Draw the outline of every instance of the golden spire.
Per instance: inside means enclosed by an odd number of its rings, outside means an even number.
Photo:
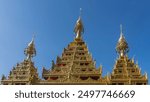
[[[34,43],[34,35],[31,41],[28,45],[27,48],[25,48],[24,52],[27,57],[27,60],[32,60],[30,59],[36,55],[36,51]]]
[[[123,34],[122,27],[122,25],[120,25],[120,37],[117,44],[116,49],[116,51],[121,55],[119,56],[124,56],[129,50],[128,43],[127,43],[125,38]]]
[[[80,7],[80,15],[77,21],[75,26],[74,31],[76,35],[76,39],[81,39],[82,37],[82,33],[84,33],[84,29],[83,24],[81,18],[81,13],[82,9]]]

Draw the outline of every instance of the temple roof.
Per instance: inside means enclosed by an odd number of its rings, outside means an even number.
[[[43,73],[42,75],[45,80],[47,80],[47,82],[53,82],[58,81],[58,82],[62,81],[65,82],[67,81],[72,82],[76,82],[78,83],[83,81],[84,82],[90,83],[91,82],[96,82],[100,84],[99,81],[102,82],[102,76],[101,78],[102,71],[102,67],[101,65],[98,69],[97,67],[96,69],[95,62],[92,57],[88,50],[88,48],[86,44],[82,38],[82,34],[84,31],[83,23],[82,22],[81,17],[80,15],[76,23],[74,31],[76,34],[76,36],[73,42],[69,43],[68,45],[64,50],[62,54],[62,56],[57,56],[57,59],[55,64],[53,60],[52,63],[52,65],[50,70],[43,68]],[[106,80],[104,80],[103,81],[106,85]]]

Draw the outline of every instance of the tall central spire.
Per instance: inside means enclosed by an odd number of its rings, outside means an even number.
[[[120,25],[120,37],[117,44],[116,49],[116,50],[119,54],[120,56],[124,56],[129,50],[128,43],[127,43],[125,38],[123,34],[122,25]]]
[[[82,9],[80,7],[80,14],[78,19],[75,25],[74,31],[76,35],[76,38],[74,39],[82,39],[82,33],[84,33],[84,29],[83,24],[81,19],[81,15]]]

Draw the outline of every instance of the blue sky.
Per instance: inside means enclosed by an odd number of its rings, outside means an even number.
[[[18,62],[22,62],[25,57],[24,53],[24,49],[31,40],[34,32],[35,34],[35,41],[37,52],[37,56],[33,59],[35,62],[35,66],[37,67],[41,77],[42,67],[50,68],[51,64],[51,60],[56,59],[57,55],[61,55],[63,48],[67,46],[73,39],[75,35],[73,31],[75,23],[79,15],[79,9],[82,8],[82,18],[84,25],[85,31],[83,37],[88,46],[89,50],[96,62],[97,68],[101,63],[103,66],[103,73],[111,72],[116,59],[117,55],[115,50],[116,44],[120,35],[120,24],[124,25],[123,26],[123,31],[130,48],[129,57],[132,58],[133,56],[138,63],[141,68],[143,73],[146,71],[150,77],[150,63],[149,65],[150,51],[150,29],[150,5],[149,7],[150,1],[148,0],[0,0],[0,75],[4,74],[7,75],[14,65],[15,66]]]

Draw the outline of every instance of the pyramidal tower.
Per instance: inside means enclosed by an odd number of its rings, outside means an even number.
[[[35,68],[34,63],[32,60],[32,56],[33,58],[36,54],[36,51],[34,43],[34,37],[28,45],[26,49],[25,47],[24,53],[26,56],[26,58],[22,61],[24,62],[18,63],[17,64],[14,68],[13,66],[12,72],[11,70],[8,77],[7,77],[3,75],[1,82],[4,85],[30,85],[35,84],[38,79],[39,81],[37,70],[37,68]]]
[[[69,43],[67,47],[65,48],[64,49],[62,55],[57,57],[56,63],[55,64],[53,60],[52,63],[52,67],[48,70],[44,68],[43,69],[42,77],[44,78],[44,81],[40,81],[40,84],[107,84],[107,82],[106,78],[102,78],[102,67],[101,65],[98,69],[97,67],[96,69],[95,62],[92,57],[88,50],[87,46],[83,39],[84,27],[81,17],[80,15],[75,25],[74,32],[76,35],[73,41],[74,42]]]
[[[116,48],[117,54],[118,52],[118,57],[114,66],[113,71],[111,75],[110,84],[115,85],[144,85],[148,84],[147,74],[143,75],[141,74],[141,70],[138,65],[138,63],[135,63],[134,59],[129,59],[128,57],[129,47],[127,42],[123,34],[122,27],[122,25],[120,25],[120,29],[121,29],[120,33],[120,37],[117,44]]]

